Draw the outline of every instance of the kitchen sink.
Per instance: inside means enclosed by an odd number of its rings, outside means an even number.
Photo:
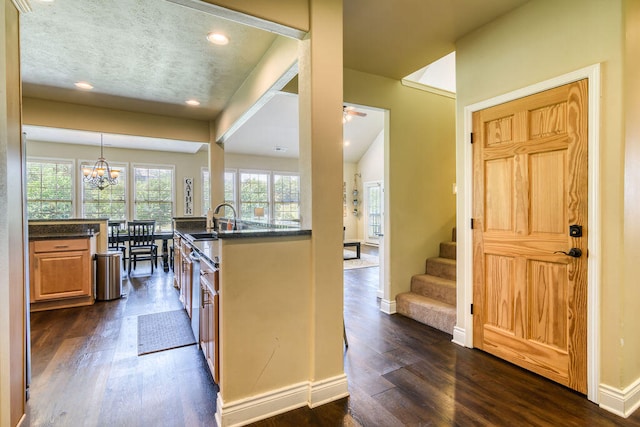
[[[190,240],[194,241],[211,240],[217,240],[218,236],[217,232],[205,232],[201,233],[191,233],[187,234],[187,236]]]

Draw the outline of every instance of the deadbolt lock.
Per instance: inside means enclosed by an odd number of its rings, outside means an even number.
[[[582,237],[583,233],[582,227],[583,226],[574,224],[575,225],[570,225],[569,230],[569,235],[572,237]]]

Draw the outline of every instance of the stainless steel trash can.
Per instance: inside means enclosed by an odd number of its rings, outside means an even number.
[[[106,253],[100,253],[95,255],[96,263],[96,300],[112,300],[122,297],[121,257],[122,253],[118,251],[111,251]]]

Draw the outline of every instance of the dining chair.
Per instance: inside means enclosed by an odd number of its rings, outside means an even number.
[[[151,272],[153,275],[154,267],[157,267],[157,245],[154,238],[155,226],[155,220],[138,220],[128,222],[129,248],[129,255],[128,274],[131,275],[132,265],[135,270],[138,261],[151,261]]]
[[[125,267],[125,264],[127,249],[126,245],[120,243],[120,234],[124,235],[125,231],[122,227],[124,223],[123,221],[115,220],[108,220],[108,249],[111,251],[122,251],[122,266]]]

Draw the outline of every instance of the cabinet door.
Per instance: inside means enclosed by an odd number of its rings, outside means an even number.
[[[208,344],[209,358],[208,363],[215,383],[219,383],[219,327],[218,323],[219,315],[219,294],[215,290],[211,296],[212,300],[211,308],[208,313],[209,321],[209,340]]]
[[[79,296],[91,296],[92,268],[89,250],[82,251],[50,252],[33,254],[33,285],[31,289],[32,302]]]
[[[174,287],[180,290],[180,298],[182,301],[183,297],[181,286],[182,262],[182,256],[179,245],[175,245],[174,248]]]
[[[183,259],[182,282],[182,286],[184,298],[183,303],[186,311],[191,319],[192,315],[192,262],[189,256],[183,254]]]
[[[200,320],[200,347],[204,355],[207,361],[209,357],[208,350],[208,344],[210,331],[209,324],[209,312],[211,309],[211,296],[206,287],[206,284],[201,281],[200,285],[203,291],[202,299],[201,303]]]

